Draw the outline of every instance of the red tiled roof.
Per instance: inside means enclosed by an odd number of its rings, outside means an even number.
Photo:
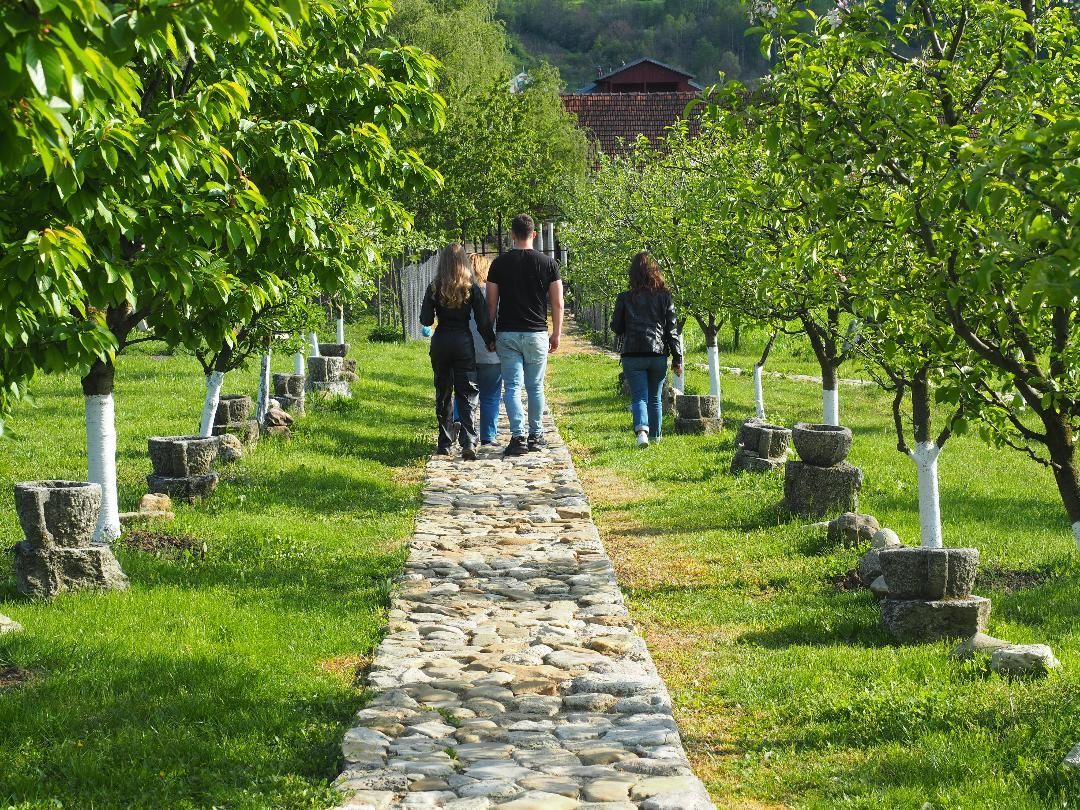
[[[699,92],[694,92],[568,94],[562,96],[564,107],[576,116],[580,127],[588,131],[590,137],[600,150],[608,154],[622,154],[629,150],[624,147],[642,134],[655,141],[663,137],[666,129],[683,116],[688,103],[699,96]]]

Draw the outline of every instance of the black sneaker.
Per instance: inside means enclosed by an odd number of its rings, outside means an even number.
[[[547,448],[547,443],[545,438],[541,435],[539,436],[529,436],[527,442],[527,448],[529,452],[538,452]]]
[[[470,446],[462,448],[462,459],[465,461],[474,461],[477,459],[477,455],[475,449]]]
[[[525,455],[529,452],[525,437],[516,436],[511,438],[503,454],[508,457],[515,456],[521,456]]]
[[[440,456],[449,456],[453,454],[450,448],[440,446],[435,449],[435,455]]]

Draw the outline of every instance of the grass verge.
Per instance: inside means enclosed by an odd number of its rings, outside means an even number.
[[[781,514],[782,476],[729,476],[735,426],[754,412],[749,376],[724,378],[726,430],[715,436],[670,436],[644,451],[634,449],[626,403],[616,391],[617,360],[581,354],[553,358],[551,380],[561,429],[572,447],[634,618],[642,629],[671,691],[691,759],[720,807],[977,808],[1080,807],[1080,776],[1061,767],[1062,758],[1080,738],[1080,579],[1071,534],[1051,477],[1018,454],[993,450],[973,439],[956,438],[940,460],[945,543],[980,548],[986,583],[978,592],[993,599],[990,633],[1013,641],[1050,643],[1063,664],[1062,672],[1042,681],[1009,681],[949,658],[950,643],[897,646],[879,625],[877,606],[866,591],[840,592],[829,581],[856,564],[858,551],[828,548],[819,533]],[[860,506],[913,545],[919,541],[914,465],[895,451],[887,397],[876,389],[842,388],[841,420],[855,431],[851,460],[867,473]],[[765,382],[770,421],[786,424],[820,419],[820,389],[815,385],[771,379]],[[804,358],[779,358],[776,367],[812,372]],[[707,378],[695,369],[687,383],[692,390],[708,390]],[[722,365],[744,365],[744,358],[721,355]],[[1002,577],[994,572],[1019,570],[1039,575]]]
[[[11,688],[0,687],[0,807],[327,807],[336,801],[327,784],[338,771],[340,736],[363,696],[356,684],[357,670],[380,638],[391,578],[400,570],[418,499],[423,460],[430,449],[430,372],[422,345],[369,344],[360,328],[349,334],[360,377],[352,400],[312,405],[288,443],[267,439],[223,475],[217,492],[204,505],[178,507],[175,522],[151,527],[207,546],[207,553],[152,554],[119,543],[117,554],[132,583],[128,592],[67,594],[46,605],[18,597],[9,564],[0,579],[0,612],[21,621],[26,632],[0,638],[0,667],[28,673]],[[190,434],[198,424],[204,386],[196,362],[185,356],[161,357],[148,352],[121,358],[117,378],[118,463],[121,509],[131,509],[146,489],[147,436]],[[82,400],[77,378],[41,378],[33,407],[23,407],[9,423],[16,435],[0,456],[0,534],[8,545],[19,539],[11,483],[34,478],[86,478]],[[228,375],[223,393],[255,393],[254,368]],[[291,358],[275,358],[274,370],[291,370]]]

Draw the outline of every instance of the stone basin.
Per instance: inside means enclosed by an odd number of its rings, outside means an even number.
[[[148,448],[155,475],[160,477],[177,478],[184,478],[207,475],[218,453],[219,441],[217,437],[178,436],[174,437],[152,437],[148,439]]]
[[[813,466],[830,467],[842,462],[847,458],[852,442],[852,434],[850,429],[846,427],[821,424],[797,423],[792,430],[792,441],[802,461]]]
[[[974,548],[884,548],[879,551],[879,564],[889,590],[890,600],[935,600],[964,598],[970,595],[974,586],[979,560],[979,550]]]
[[[40,480],[15,483],[15,499],[17,515],[26,539],[31,547],[39,549],[55,546],[76,548],[90,546],[99,514],[102,494],[101,486],[95,483],[61,480]]]
[[[215,416],[215,424],[222,425],[242,422],[249,419],[253,404],[251,397],[244,395],[225,395],[220,397],[218,406]]]

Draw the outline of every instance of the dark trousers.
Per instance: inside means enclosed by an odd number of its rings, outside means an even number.
[[[430,354],[433,372],[436,398],[436,414],[439,426],[438,447],[447,450],[453,445],[454,415],[455,404],[460,424],[458,439],[463,448],[471,448],[477,444],[476,425],[476,414],[478,406],[478,390],[474,348],[470,331],[436,329],[432,339]]]

